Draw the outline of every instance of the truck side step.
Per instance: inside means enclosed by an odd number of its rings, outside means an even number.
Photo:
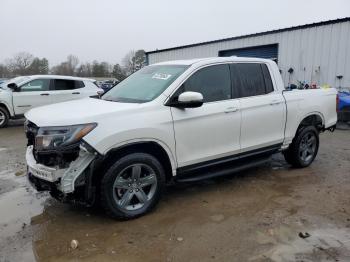
[[[180,183],[187,182],[193,182],[212,178],[216,177],[229,175],[237,172],[251,168],[262,165],[270,160],[270,156],[267,157],[266,156],[256,159],[255,157],[254,161],[246,161],[242,160],[241,164],[239,160],[234,163],[233,162],[231,167],[226,167],[224,170],[223,168],[219,166],[216,168],[209,171],[203,170],[203,172],[197,172],[193,174],[180,175],[174,179],[176,179],[175,181]]]

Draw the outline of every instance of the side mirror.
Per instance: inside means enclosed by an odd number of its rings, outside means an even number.
[[[187,91],[188,92],[181,93],[178,98],[178,101],[174,103],[173,107],[186,108],[194,108],[199,107],[203,105],[203,96],[202,94],[197,92],[193,92]]]
[[[17,85],[16,83],[11,83],[7,85],[8,87],[9,88],[16,92],[20,91],[20,89]]]

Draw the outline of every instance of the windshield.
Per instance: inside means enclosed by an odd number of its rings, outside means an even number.
[[[147,66],[136,72],[117,85],[105,94],[101,99],[118,102],[139,103],[147,102],[151,101],[157,97],[189,67],[185,65],[155,65],[153,66]]]
[[[21,83],[30,79],[29,77],[25,76],[19,76],[21,77],[17,77],[7,80],[3,81],[5,82],[0,83],[0,87],[7,87],[7,85],[11,83],[15,83],[16,85],[20,85]]]

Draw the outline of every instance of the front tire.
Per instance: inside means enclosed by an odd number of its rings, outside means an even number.
[[[108,170],[101,182],[101,203],[108,215],[114,218],[123,219],[129,219],[141,216],[151,211],[158,202],[165,186],[165,175],[163,167],[155,157],[149,154],[143,153],[133,153],[117,160]]]
[[[308,126],[300,129],[297,133],[292,143],[287,150],[283,152],[286,161],[294,167],[301,168],[309,166],[314,160],[318,152],[319,146],[319,133],[315,126]]]
[[[1,106],[0,107],[0,128],[6,127],[8,123],[9,119],[9,115],[7,110]]]

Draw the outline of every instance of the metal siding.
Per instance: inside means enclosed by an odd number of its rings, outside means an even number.
[[[346,57],[347,51],[346,53],[347,48],[347,44],[349,44],[350,43],[345,41],[348,39],[349,27],[344,23],[342,24],[340,24],[340,32],[338,46],[337,50],[338,50],[337,58],[336,75],[343,75],[342,84],[344,81],[345,75],[347,71],[345,71],[346,65]],[[338,86],[339,82],[335,84]]]
[[[327,81],[328,81],[330,85],[335,86],[336,79],[335,74],[336,76],[336,62],[338,53],[337,51],[338,43],[339,39],[338,39],[340,31],[338,25],[332,25],[331,36],[330,34],[331,42],[330,47],[329,64],[327,77]]]
[[[300,68],[297,62],[299,59],[297,54],[298,54],[297,50],[299,50],[300,46],[300,44],[298,40],[298,35],[301,33],[298,31],[290,31],[284,38],[286,39],[287,45],[287,49],[286,49],[282,51],[286,54],[285,63],[284,61],[285,66],[280,68],[285,72],[285,80],[287,81],[284,81],[285,86],[287,86],[290,78],[291,83],[296,83],[297,80],[301,80],[296,77],[298,75],[296,74],[300,69]],[[293,68],[294,72],[290,75],[288,72],[289,68]]]
[[[313,66],[313,73],[312,80],[316,82],[317,83],[321,83],[321,78],[320,80],[321,72],[321,54],[320,56],[323,44],[322,38],[323,36],[323,29],[322,27],[318,27],[317,29],[316,27],[316,34],[314,43],[315,43],[314,51]]]
[[[347,37],[346,42],[344,48],[345,48],[344,53],[345,58],[346,56],[345,63],[344,74],[343,84],[344,86],[344,83],[348,83],[348,86],[350,86],[350,50],[349,44],[350,42],[350,22],[348,22],[347,25]]]
[[[218,56],[220,50],[237,49],[247,47],[272,44],[278,43],[278,66],[282,71],[282,75],[285,85],[287,85],[289,76],[287,70],[291,67],[295,70],[291,77],[291,82],[295,84],[297,80],[309,82],[316,81],[317,84],[328,84],[332,86],[338,86],[336,75],[343,75],[342,86],[350,87],[350,21],[347,21],[338,23],[321,25],[315,27],[299,28],[298,29],[236,39],[194,46],[175,49],[148,54],[149,64],[170,60],[186,59]]]
[[[307,50],[307,68],[307,77],[306,81],[311,84],[313,76],[314,64],[313,66],[314,55],[315,45],[316,29],[309,29],[308,43]]]
[[[327,84],[328,80],[327,71],[328,73],[330,55],[331,39],[329,36],[330,36],[332,29],[331,25],[323,28],[323,36],[322,40],[323,42],[322,51],[319,55],[321,56],[321,75],[320,73],[321,83]]]
[[[287,72],[289,68],[288,69],[287,59],[288,49],[288,45],[287,38],[282,34],[278,34],[279,42],[279,68],[281,69],[282,73],[282,78],[284,81],[285,86],[286,86],[288,82],[288,78],[289,74]]]
[[[299,66],[299,74],[297,74],[299,77],[298,81],[299,80],[303,82],[306,81],[307,75],[307,47],[309,39],[309,35],[306,28],[306,30],[302,30],[300,41],[299,60],[300,62],[298,66]]]

